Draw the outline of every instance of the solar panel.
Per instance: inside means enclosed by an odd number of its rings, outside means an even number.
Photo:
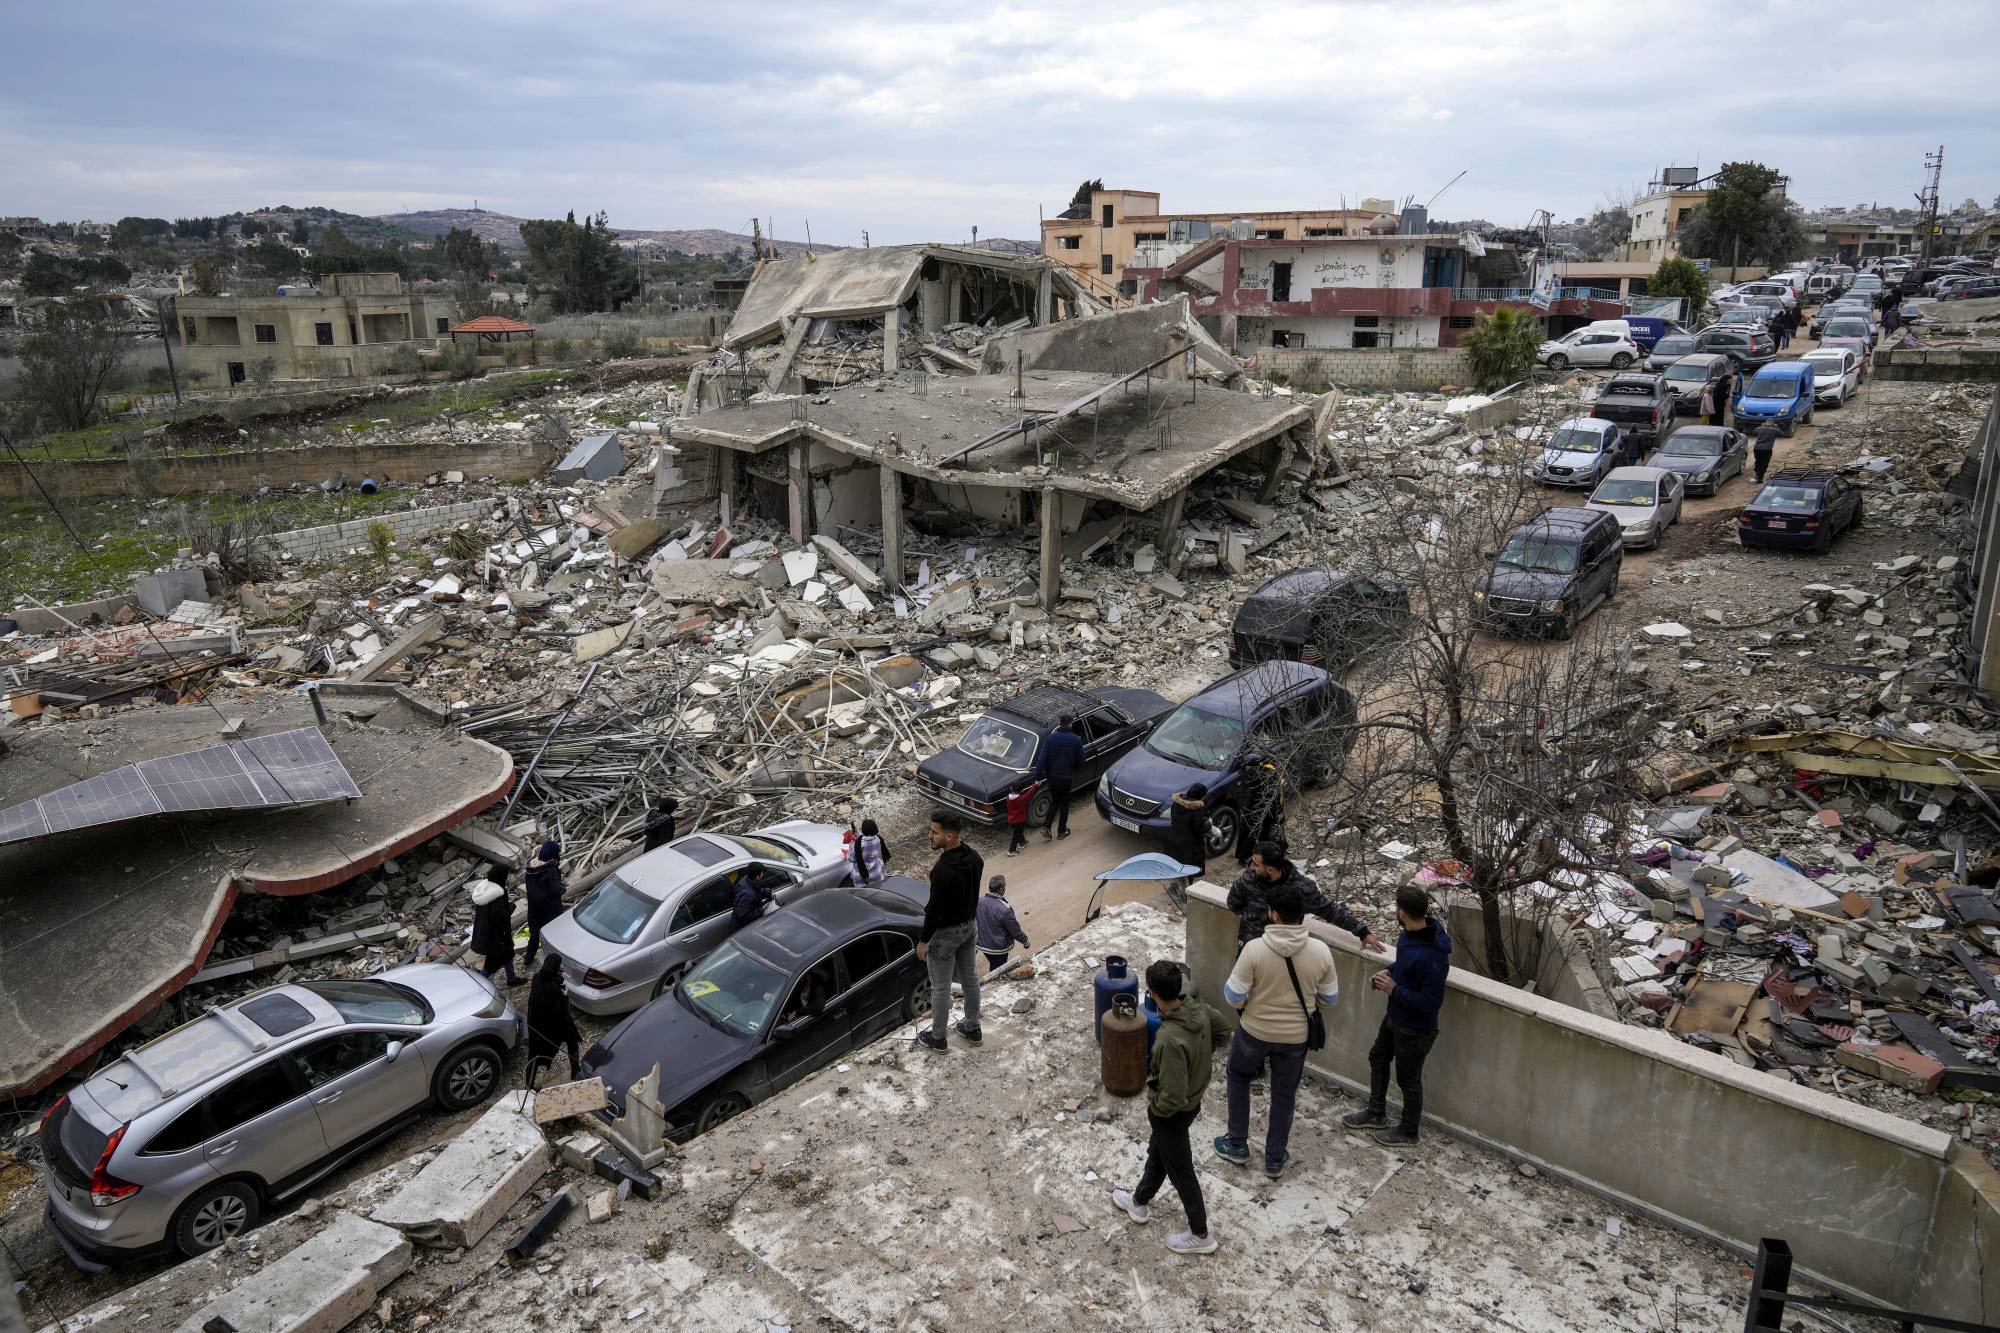
[[[358,798],[362,793],[322,735],[314,728],[303,728],[127,765],[0,812],[0,844],[162,813],[258,808]]]

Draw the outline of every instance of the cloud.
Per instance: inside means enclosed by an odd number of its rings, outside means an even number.
[[[0,96],[0,210],[58,217],[191,214],[289,201],[372,212],[470,203],[528,216],[604,208],[620,225],[742,228],[753,213],[834,243],[988,235],[1034,237],[1038,210],[1060,210],[1080,178],[1160,191],[1169,211],[1307,207],[1367,196],[1428,198],[1463,170],[1440,209],[1517,224],[1541,207],[1573,217],[1668,165],[1754,157],[1787,172],[1802,203],[1903,202],[1918,184],[1922,152],[1947,140],[1946,194],[1992,198],[2000,184],[1981,53],[2000,38],[2000,5],[1944,0],[1929,18],[1956,38],[1950,53],[1878,41],[1880,8],[1854,0],[1744,6],[1729,0],[1682,0],[1671,22],[1632,27],[1584,0],[1440,0],[1421,6],[1364,0],[1262,0],[1254,6],[1112,0],[1089,6],[1010,0],[972,10],[878,0],[828,0],[771,18],[736,7],[578,0],[557,9],[527,0],[417,6],[362,0],[330,10],[263,9],[253,22],[221,11],[114,0],[101,6],[30,6],[9,17],[16,75]],[[1805,16],[1816,34],[1810,71],[1777,78],[1739,56],[1790,49]]]

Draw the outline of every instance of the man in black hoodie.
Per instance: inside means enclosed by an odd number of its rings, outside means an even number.
[[[983,858],[962,843],[962,821],[950,810],[938,809],[930,819],[930,846],[941,853],[929,873],[930,892],[916,954],[927,966],[933,1000],[930,1030],[918,1033],[918,1041],[936,1052],[948,1049],[946,1030],[951,1008],[951,984],[955,974],[963,991],[964,1017],[956,1029],[973,1047],[982,1044],[976,938],[978,900],[983,877]]]
[[[1381,953],[1387,949],[1366,923],[1348,911],[1345,905],[1322,895],[1314,882],[1297,869],[1276,842],[1263,842],[1257,845],[1247,866],[1231,885],[1226,901],[1227,909],[1239,914],[1239,952],[1248,941],[1262,935],[1269,920],[1267,902],[1272,893],[1287,892],[1298,894],[1308,915],[1317,916],[1355,935],[1366,950]]]

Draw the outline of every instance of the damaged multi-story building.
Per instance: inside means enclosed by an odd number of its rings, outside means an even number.
[[[218,383],[242,384],[257,361],[271,360],[276,378],[335,378],[384,373],[401,347],[432,347],[449,333],[452,314],[450,301],[413,292],[396,273],[326,274],[318,289],[288,288],[271,297],[179,297],[175,302],[176,329],[175,354],[186,368],[207,373]]]
[[[724,353],[690,381],[690,416],[673,423],[670,442],[696,473],[712,478],[726,520],[746,510],[786,524],[796,541],[818,534],[879,534],[882,581],[894,590],[908,577],[904,532],[909,523],[936,537],[989,529],[1038,532],[1041,603],[1055,605],[1064,558],[1080,559],[1136,522],[1150,523],[1162,568],[1176,569],[1184,555],[1182,518],[1191,484],[1222,468],[1242,474],[1232,484],[1250,504],[1274,492],[1295,445],[1314,439],[1314,411],[1299,400],[1240,391],[1242,369],[1178,300],[1110,312],[1055,262],[944,246],[903,246],[768,263],[759,271],[723,341]],[[1205,559],[1241,563],[1243,550],[1223,548]]]

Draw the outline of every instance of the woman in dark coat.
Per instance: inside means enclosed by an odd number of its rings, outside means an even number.
[[[540,1073],[552,1066],[554,1055],[560,1046],[566,1051],[571,1079],[578,1076],[580,1035],[571,1014],[560,957],[551,950],[532,979],[528,1009],[528,1037],[527,1086],[532,1090],[540,1080]]]
[[[523,958],[524,965],[533,969],[540,948],[542,927],[562,914],[564,889],[561,869],[559,844],[553,839],[543,842],[526,873],[525,885],[527,904],[528,941]]]
[[[1205,806],[1206,786],[1198,783],[1172,797],[1169,831],[1164,846],[1165,853],[1182,864],[1192,866],[1205,873],[1207,853],[1206,841],[1208,820]]]
[[[474,908],[469,950],[482,956],[481,973],[489,978],[504,967],[509,987],[522,984],[513,967],[514,949],[511,903],[504,889],[510,872],[504,867],[495,869],[489,879],[475,880],[469,886]]]

